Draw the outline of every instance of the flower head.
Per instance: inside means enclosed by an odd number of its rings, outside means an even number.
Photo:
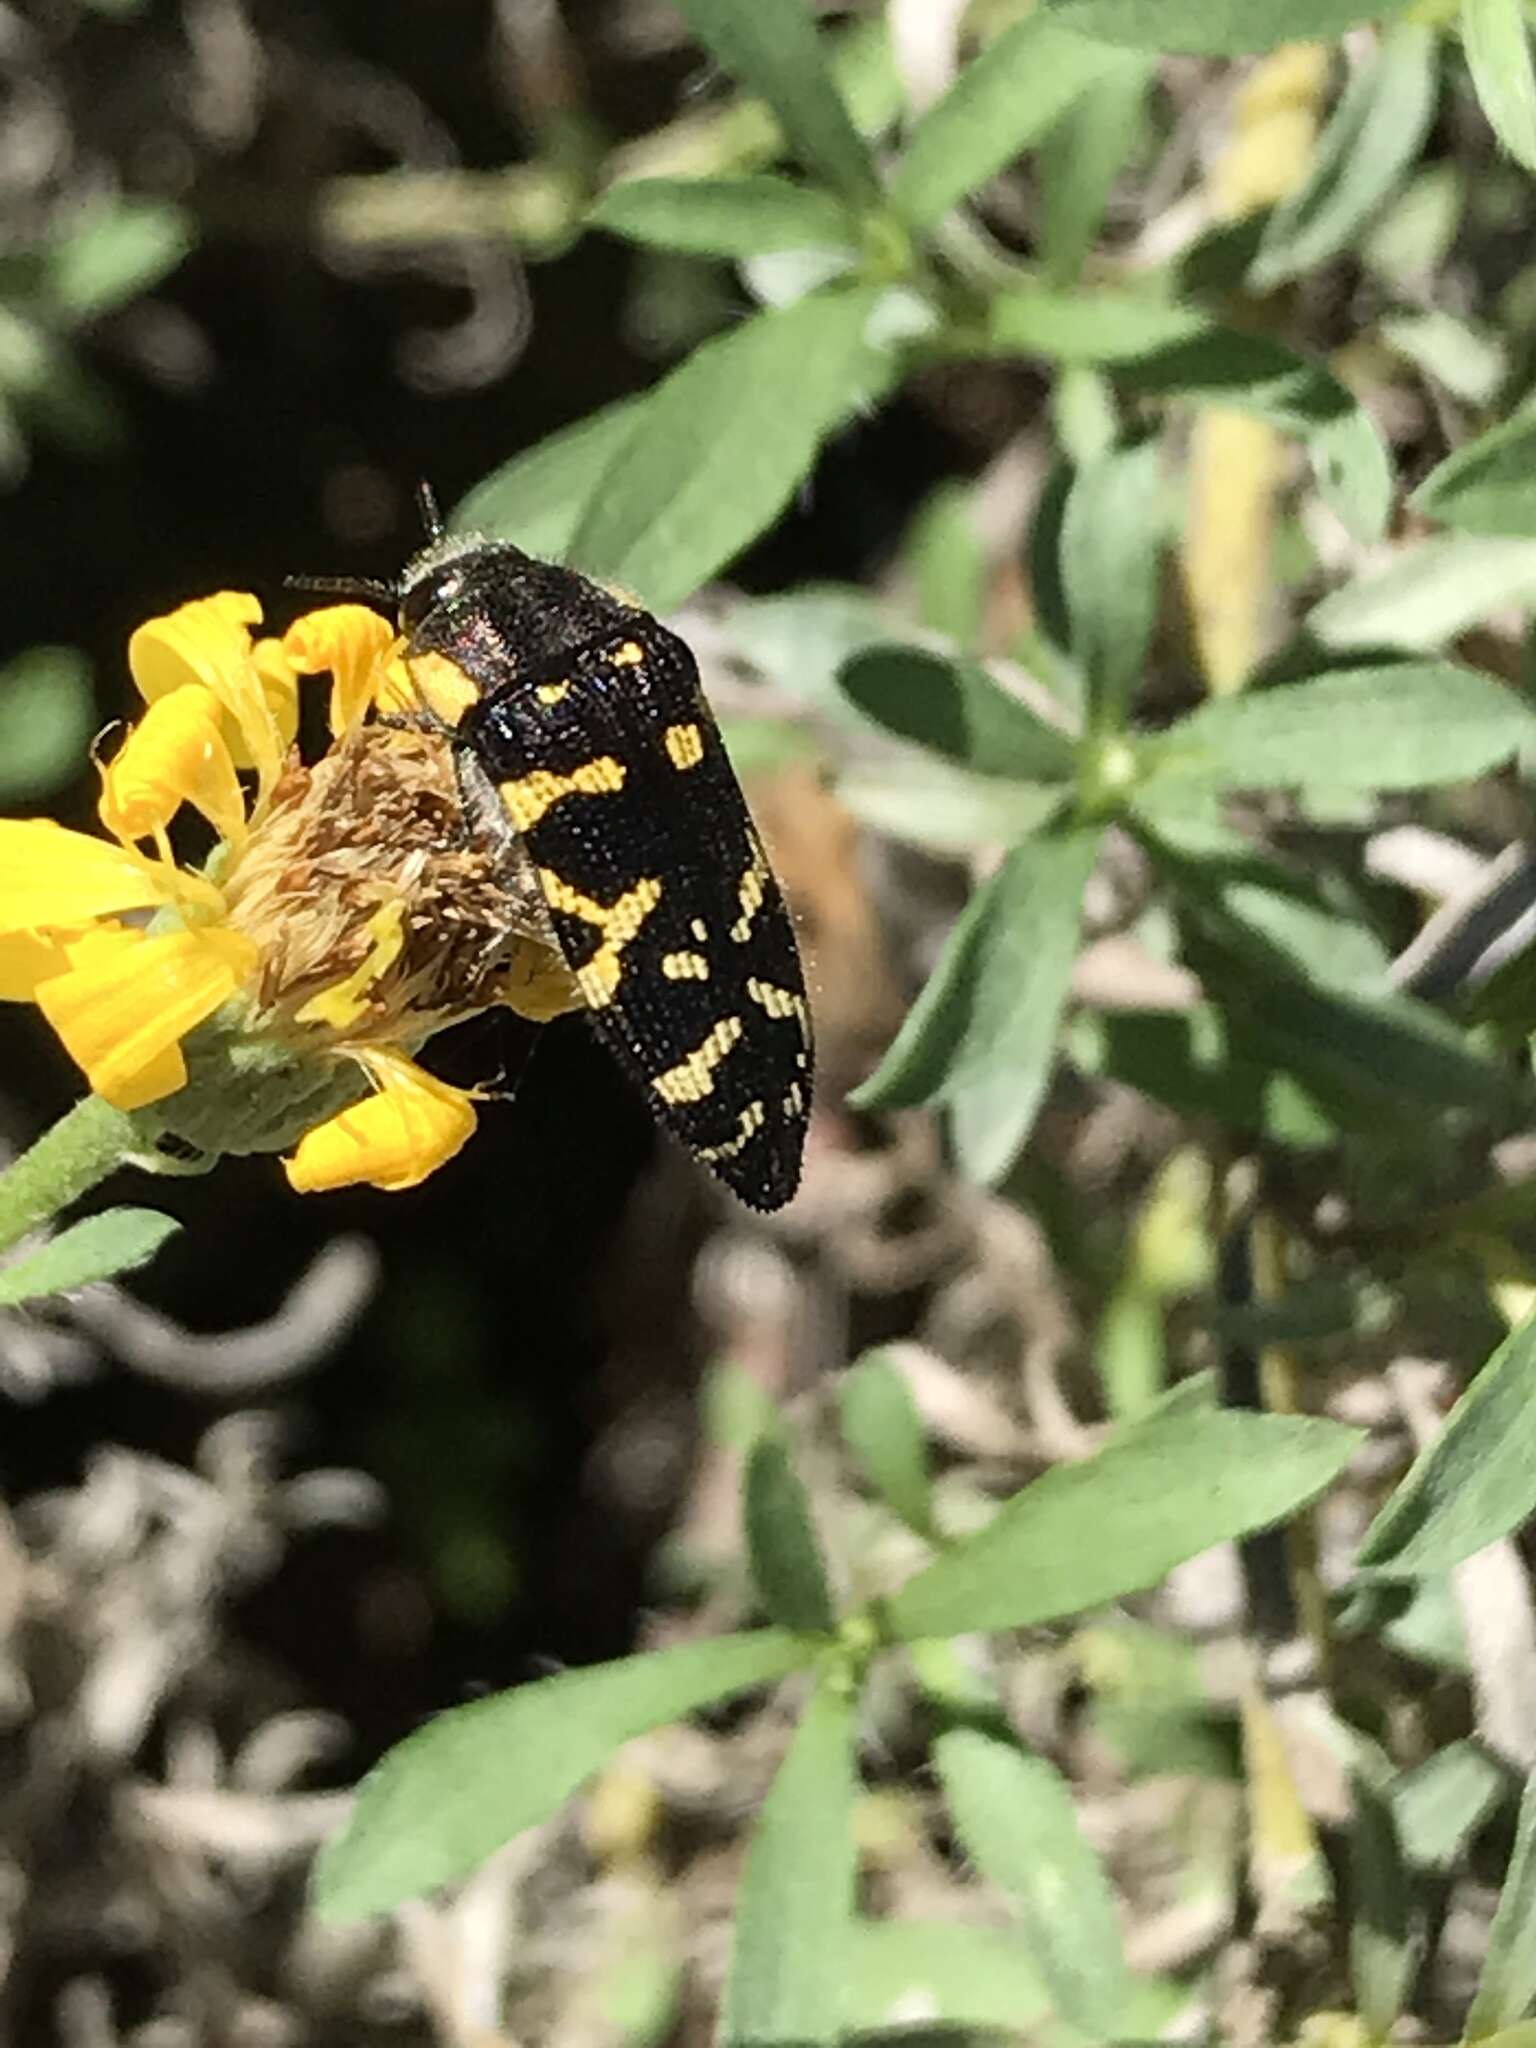
[[[100,838],[40,820],[0,820],[0,999],[35,1001],[101,1097],[145,1118],[146,1128],[216,1153],[291,1149],[289,1180],[306,1191],[363,1180],[388,1189],[414,1185],[465,1143],[476,1122],[471,1096],[426,1073],[413,1056],[435,1031],[499,1004],[539,1021],[579,1005],[579,992],[547,937],[536,882],[509,845],[472,837],[459,797],[450,745],[435,728],[370,715],[414,703],[413,682],[388,623],[361,605],[335,605],[300,617],[281,638],[253,636],[261,611],[254,597],[225,591],[145,623],[130,638],[129,667],[147,708],[101,769]],[[305,678],[330,676],[326,749],[307,764],[296,746]],[[204,843],[197,865],[176,850],[192,834]]]

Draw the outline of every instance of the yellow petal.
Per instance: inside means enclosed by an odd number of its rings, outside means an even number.
[[[386,904],[368,920],[367,929],[374,940],[365,958],[351,975],[317,993],[295,1013],[299,1024],[324,1024],[339,1033],[347,1031],[367,1011],[367,992],[398,958],[404,946],[404,907],[399,901]]]
[[[267,706],[284,752],[292,745],[297,733],[299,708],[298,671],[279,638],[264,637],[253,642],[251,654]]]
[[[0,936],[0,1001],[31,1001],[39,983],[65,971],[70,963],[62,937],[21,932]]]
[[[325,1191],[361,1182],[394,1192],[419,1184],[462,1147],[475,1129],[476,1113],[467,1094],[433,1077],[402,1053],[375,1048],[357,1054],[380,1091],[308,1132],[284,1167],[292,1186],[299,1192]]]
[[[283,647],[298,669],[307,673],[329,672],[332,677],[329,720],[333,737],[357,722],[376,700],[387,654],[397,637],[392,626],[377,612],[361,604],[342,604],[307,613],[293,622],[284,637]]]
[[[219,707],[211,693],[199,684],[187,684],[154,701],[104,772],[100,813],[104,825],[125,842],[160,836],[184,801],[194,805],[226,842],[243,843],[246,832],[244,799],[228,747],[222,735]]]
[[[46,820],[0,820],[0,932],[79,928],[115,912],[161,905],[176,899],[182,879],[173,871],[117,844],[75,832]]]
[[[549,948],[531,940],[518,943],[500,986],[500,1000],[517,1014],[540,1024],[586,1005],[576,981],[562,959]]]
[[[211,692],[227,718],[226,739],[237,767],[256,767],[263,794],[276,782],[285,746],[252,654],[249,627],[261,618],[259,600],[247,593],[223,592],[186,604],[139,627],[129,639],[129,667],[142,694],[151,703],[188,684],[197,682]]]
[[[256,945],[242,934],[226,930],[190,930],[152,935],[136,930],[96,930],[68,947],[69,971],[43,982],[35,992],[38,1005],[97,1093],[121,1109],[134,1109],[160,1099],[185,1083],[185,1071],[177,1049],[183,1036],[216,1010],[253,973],[259,957]]]

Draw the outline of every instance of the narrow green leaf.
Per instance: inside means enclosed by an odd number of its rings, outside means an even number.
[[[519,1832],[545,1819],[625,1741],[718,1699],[770,1682],[810,1661],[815,1647],[784,1631],[767,1630],[692,1643],[565,1674],[448,1711],[397,1745],[361,1782],[349,1825],[322,1851],[313,1880],[316,1906],[323,1918],[357,1920],[461,1877]]]
[[[1071,652],[1088,680],[1089,725],[1099,733],[1122,727],[1139,684],[1156,617],[1159,592],[1159,551],[1163,536],[1161,461],[1158,441],[1150,439],[1134,446],[1113,450],[1077,472],[1068,500],[1062,535],[1062,576],[1071,623]]]
[[[1462,0],[1461,27],[1463,42],[1476,93],[1493,130],[1504,148],[1528,170],[1536,170],[1536,70],[1533,66],[1529,29],[1521,0]]]
[[[1489,328],[1437,307],[1417,313],[1401,313],[1384,318],[1377,327],[1380,340],[1428,378],[1444,386],[1451,394],[1478,408],[1492,406],[1508,373],[1509,351],[1505,338]]]
[[[791,1462],[786,1446],[777,1436],[765,1435],[752,1448],[746,1469],[743,1503],[745,1529],[753,1578],[771,1619],[801,1634],[831,1634],[837,1621],[806,1490]]]
[[[1336,589],[1310,612],[1304,623],[1308,637],[1328,649],[1396,647],[1412,651],[1434,651],[1506,605],[1536,603],[1536,541],[1451,535],[1400,548],[1385,568]]]
[[[980,639],[989,581],[987,554],[977,516],[975,488],[968,482],[946,481],[931,492],[908,527],[902,546],[902,566],[913,582],[919,619],[925,628],[962,646],[974,646]]]
[[[1429,28],[1403,23],[1384,35],[1374,60],[1353,75],[1319,143],[1306,184],[1269,216],[1249,278],[1254,288],[1264,290],[1319,267],[1354,242],[1363,227],[1389,199],[1417,158],[1434,113],[1437,88],[1436,40]]]
[[[884,761],[870,768],[845,770],[837,782],[838,795],[848,810],[870,829],[942,854],[953,854],[1015,842],[1043,829],[1058,817],[1066,800],[1062,786],[1009,781],[963,773],[930,756],[913,756],[908,760]]]
[[[1418,1766],[1399,1775],[1390,1788],[1395,1820],[1404,1856],[1418,1870],[1448,1870],[1465,1851],[1472,1838],[1504,1798],[1507,1775],[1476,1742],[1463,1739],[1435,1751]]]
[[[721,2036],[723,2048],[808,2048],[840,2041],[856,1876],[854,1736],[855,1695],[826,1682],[817,1691],[765,1801],[748,1848],[737,1898],[734,1949],[723,2002]]]
[[[85,767],[88,746],[97,723],[88,659],[75,648],[43,646],[26,650],[0,668],[0,804],[23,804],[51,794]]]
[[[810,469],[820,445],[875,390],[886,365],[864,335],[881,293],[872,287],[816,292],[789,307],[762,312],[738,328],[701,346],[649,395],[637,431],[625,439],[615,461],[604,471],[571,545],[572,558],[588,571],[632,589],[657,611],[672,610],[770,524]]]
[[[1403,12],[1409,0],[1273,0],[1261,7],[1252,0],[1047,0],[1050,17],[1082,33],[1156,53],[1180,52],[1214,55],[1230,55],[1269,50],[1291,41],[1332,37],[1361,22]]]
[[[892,204],[919,230],[931,229],[966,195],[981,186],[1040,138],[1096,79],[1118,65],[1117,57],[1033,14],[1007,29],[962,69],[949,90],[918,120],[892,176],[889,191]]]
[[[691,253],[739,258],[788,249],[857,246],[860,230],[857,221],[835,197],[822,190],[767,173],[720,178],[642,178],[610,186],[587,216],[588,224],[644,244]]]
[[[1216,404],[1246,412],[1302,439],[1307,447],[1320,494],[1359,540],[1379,540],[1385,532],[1393,494],[1393,473],[1387,450],[1370,416],[1331,372],[1266,337],[1229,330],[1215,330],[1122,366],[1120,376],[1126,387],[1146,395],[1181,399],[1198,404]]]
[[[1071,284],[1098,236],[1117,176],[1144,146],[1146,106],[1156,73],[1152,60],[1138,53],[1122,52],[1118,63],[1108,65],[1042,138],[1037,163],[1041,211],[1040,238],[1047,276],[1055,284]]]
[[[725,626],[737,654],[787,697],[851,728],[862,727],[838,685],[838,674],[845,662],[861,648],[887,640],[892,627],[870,592],[854,586],[808,583],[786,594],[760,599],[743,599],[734,605]]]
[[[838,678],[844,691],[859,710],[898,737],[924,747],[972,773],[1029,781],[1063,781],[1074,774],[1077,753],[1072,738],[1042,721],[1023,700],[1005,689],[979,662],[945,656],[915,647],[890,644],[863,650],[853,656]]]
[[[1411,1880],[1401,1846],[1388,1789],[1373,1782],[1371,1774],[1358,1770],[1351,1772],[1354,1806],[1349,1845],[1353,1916],[1350,1933],[1351,1970],[1357,2010],[1372,2041],[1386,2041],[1407,2002],[1414,1965]]]
[[[842,1436],[866,1480],[905,1523],[930,1541],[936,1538],[926,1439],[922,1422],[905,1377],[884,1353],[869,1352],[843,1375],[838,1388]]]
[[[1359,539],[1377,540],[1384,534],[1394,483],[1388,453],[1368,414],[1333,373],[1267,337],[1218,327],[1188,306],[1125,290],[1041,290],[1005,292],[994,298],[974,349],[983,354],[1021,354],[1112,368],[1127,393],[1245,411],[1305,441],[1321,494]]]
[[[899,1589],[883,1607],[884,1622],[899,1639],[1023,1627],[1099,1606],[1155,1584],[1176,1564],[1213,1546],[1277,1523],[1307,1503],[1333,1481],[1361,1439],[1361,1432],[1318,1419],[1197,1410],[1132,1424],[1089,1460],[1054,1467],[1013,1496],[976,1536],[956,1544]]]
[[[695,36],[740,85],[762,98],[773,111],[790,151],[850,198],[862,204],[876,200],[880,194],[868,150],[855,129],[829,69],[826,48],[805,0],[775,0],[767,7],[759,0],[679,0],[680,10]]]
[[[1050,2016],[1050,1998],[1037,1965],[1016,1932],[952,1921],[854,1920],[850,1968],[843,2015],[850,2034],[897,2038],[909,2028],[911,2016],[918,2013],[936,2029],[974,2029],[1013,2037]]]
[[[956,1142],[967,1170],[986,1180],[1005,1174],[1026,1137],[1049,1076],[1059,1016],[1077,949],[1081,899],[1098,848],[1099,830],[1091,827],[1035,839],[1016,846],[965,909],[931,977],[878,1070],[851,1098],[858,1106],[899,1107],[940,1099],[957,1106]]]
[[[520,454],[485,478],[456,507],[449,522],[454,530],[510,540],[532,554],[560,561],[567,556],[574,534],[602,478],[639,425],[647,399],[643,394],[604,408]]]
[[[66,1228],[26,1258],[0,1268],[0,1307],[10,1307],[25,1301],[68,1292],[148,1265],[166,1240],[182,1227],[176,1219],[148,1209],[120,1206],[92,1216]]]
[[[1521,1800],[1515,1840],[1488,1939],[1482,1971],[1465,2026],[1465,2041],[1476,2042],[1524,2020],[1536,2003],[1536,1778],[1534,1774],[1526,1783]]]
[[[1081,1836],[1068,1786],[1046,1760],[1021,1753],[1012,1743],[973,1728],[958,1728],[941,1735],[933,1750],[949,1810],[961,1843],[980,1872],[1006,1893],[1022,1920],[1026,1944],[1040,1968],[1057,2015],[1092,2038],[1113,2039],[1121,2023],[1129,1989],[1115,1901],[1097,1857]]]
[[[991,299],[981,346],[988,353],[1037,356],[1069,365],[1104,366],[1131,363],[1217,333],[1208,318],[1192,308],[1145,291],[1109,287],[1033,288],[1000,292]]]
[[[1483,1366],[1456,1404],[1438,1435],[1416,1458],[1411,1469],[1368,1529],[1359,1553],[1358,1569],[1372,1577],[1399,1577],[1441,1572],[1522,1526],[1536,1507],[1536,1322],[1534,1318],[1518,1326]]]
[[[183,208],[157,201],[120,199],[91,208],[72,224],[50,253],[46,282],[48,296],[57,311],[73,321],[99,317],[152,288],[177,267],[196,243],[191,217]]]
[[[1513,691],[1482,672],[1442,662],[1402,662],[1346,669],[1209,703],[1142,747],[1141,758],[1146,771],[1226,788],[1321,787],[1328,790],[1397,791],[1471,779],[1500,765],[1536,736],[1536,711]]]
[[[1435,468],[1413,494],[1409,504],[1426,518],[1464,531],[1536,539],[1536,409],[1526,408],[1462,446]]]

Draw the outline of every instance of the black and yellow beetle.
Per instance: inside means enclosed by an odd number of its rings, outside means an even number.
[[[570,569],[536,559],[507,541],[444,534],[429,493],[422,492],[430,543],[408,563],[393,596],[408,663],[430,655],[448,663],[473,687],[474,699],[450,730],[461,779],[477,816],[495,815],[522,840],[536,871],[554,943],[575,977],[597,1036],[640,1084],[653,1114],[741,1199],[762,1211],[780,1208],[796,1191],[811,1100],[813,1049],[803,973],[791,921],[684,642],[641,608]]]

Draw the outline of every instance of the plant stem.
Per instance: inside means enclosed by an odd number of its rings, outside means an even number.
[[[0,1252],[6,1249],[112,1173],[132,1155],[145,1149],[145,1133],[129,1114],[115,1108],[95,1094],[87,1094],[0,1175]]]

